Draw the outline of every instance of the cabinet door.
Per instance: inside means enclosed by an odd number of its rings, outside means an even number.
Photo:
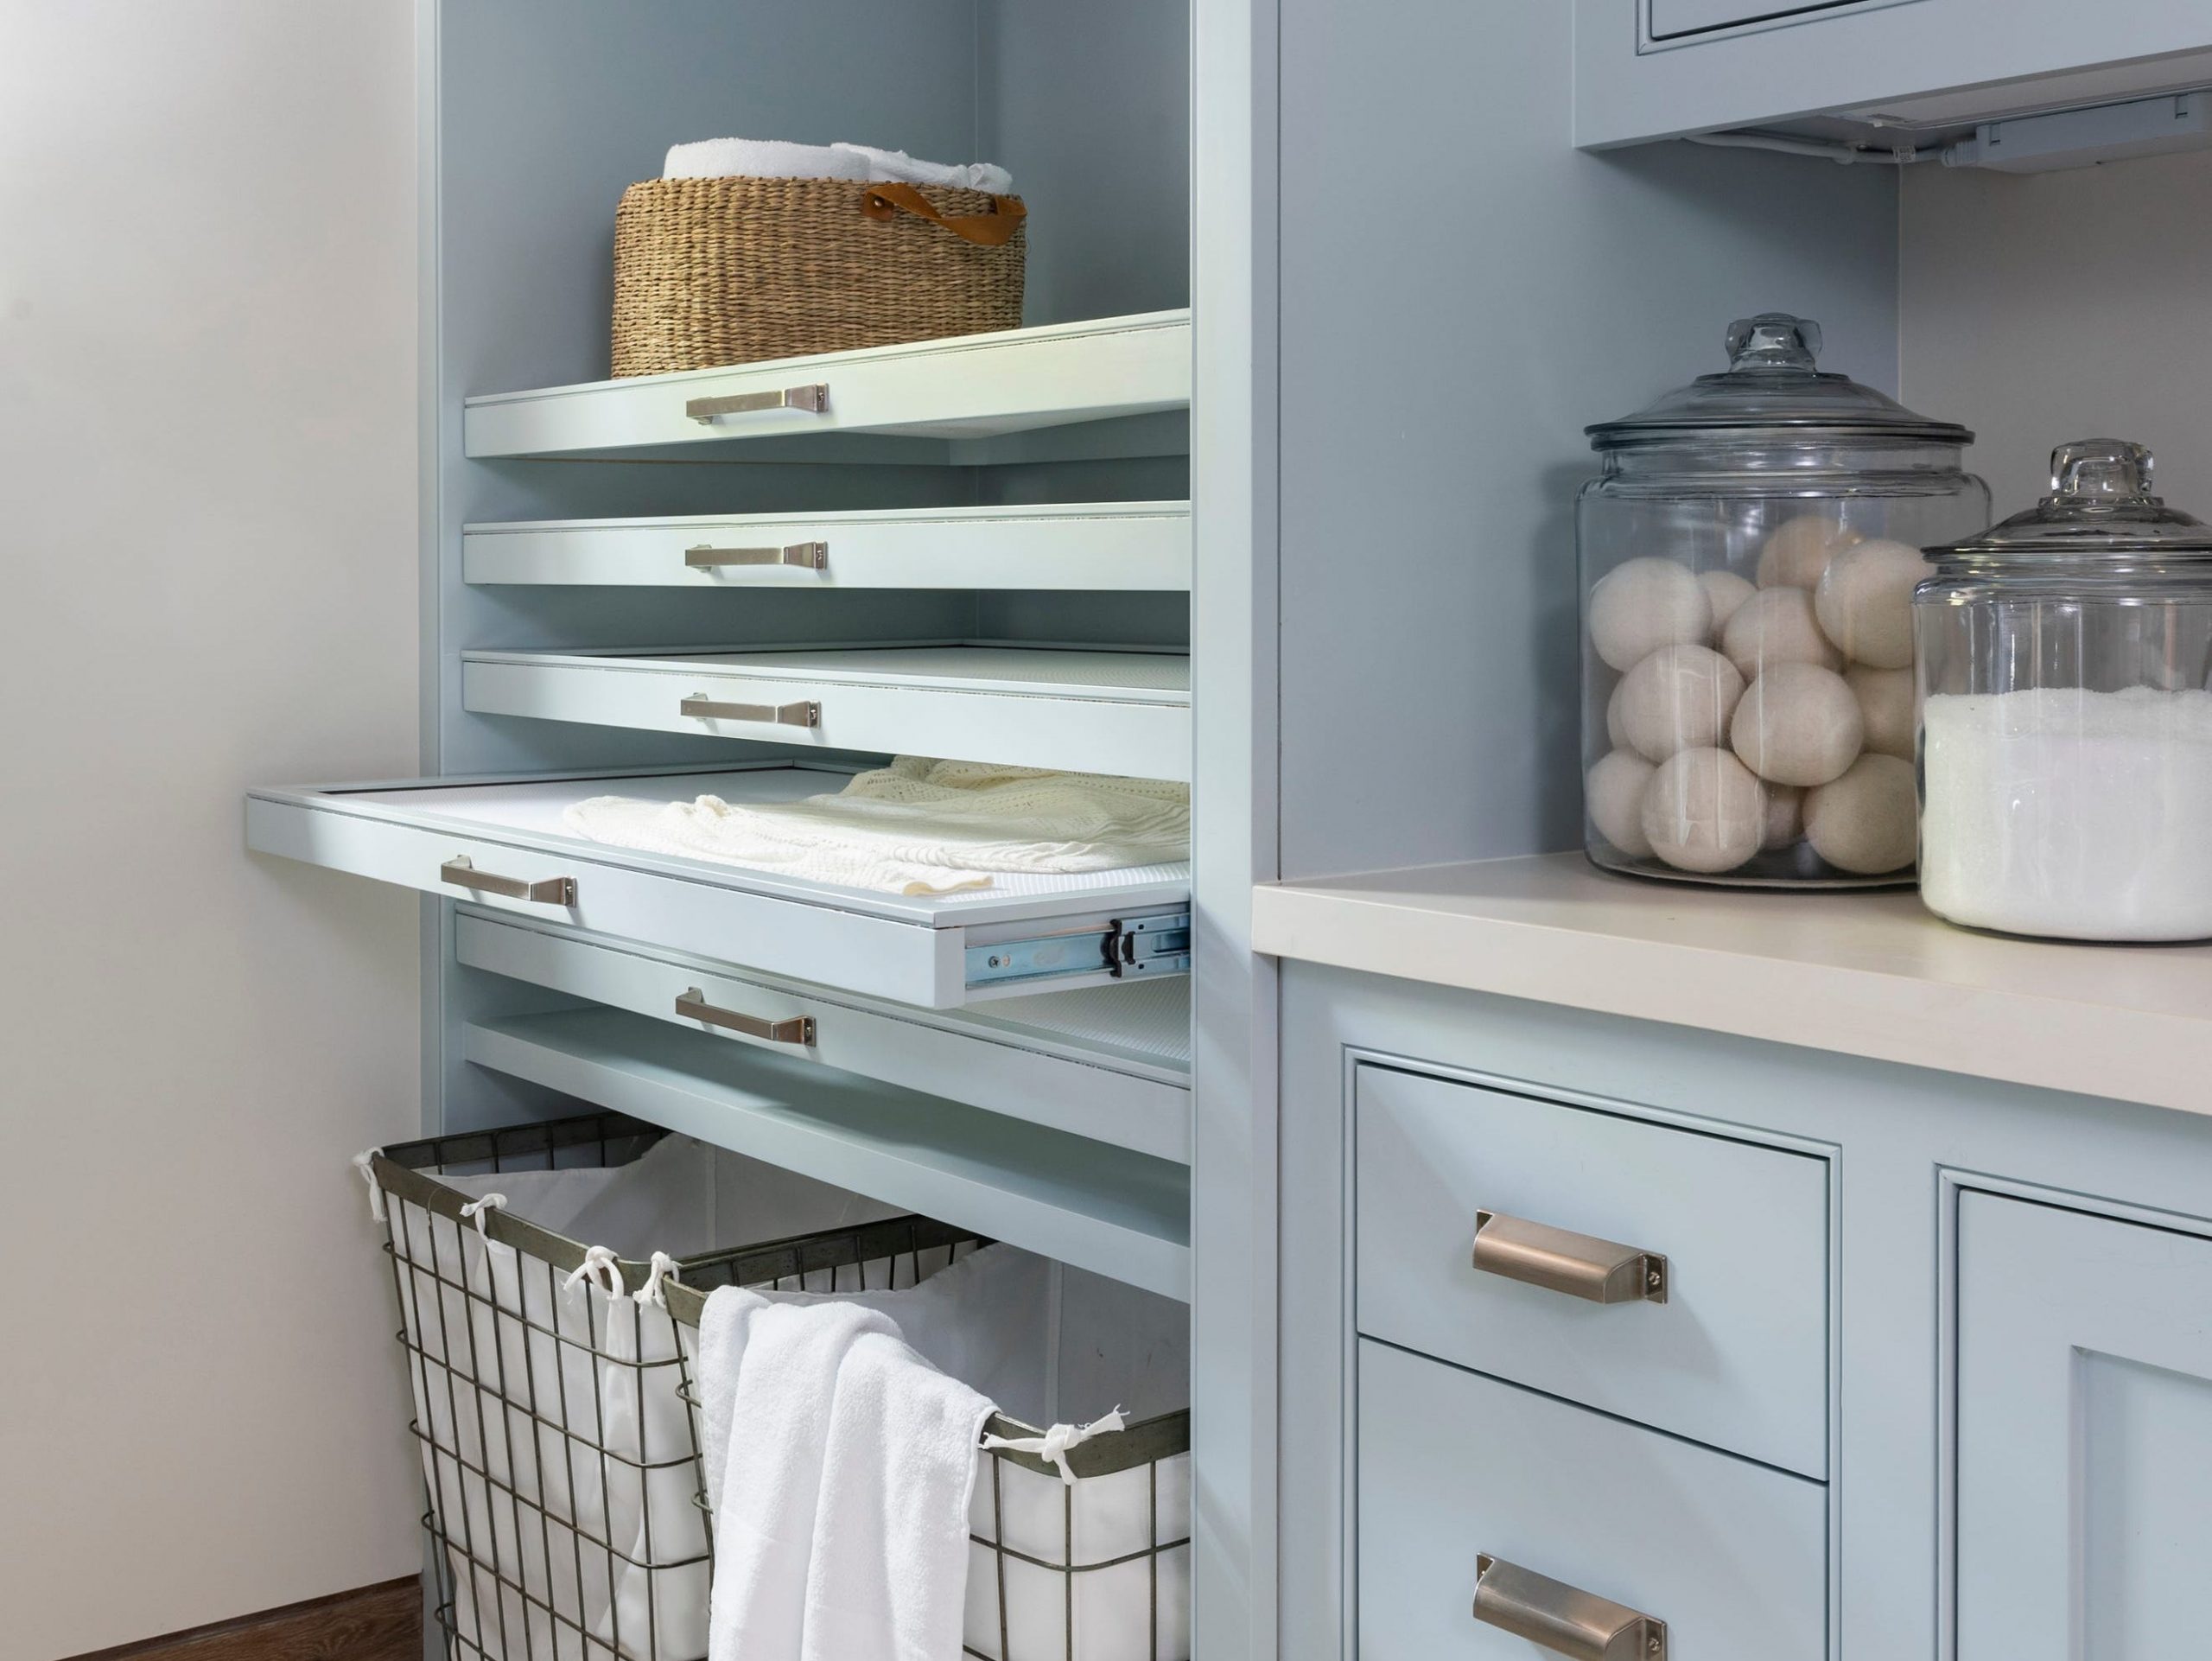
[[[2212,1238],[1971,1192],[1961,1198],[1958,1228],[1958,1661],[2162,1661],[2204,1652],[2204,1566],[2212,1561]]]
[[[2117,100],[2202,84],[2212,37],[2212,10],[2190,0],[2103,0],[2094,9],[2066,0],[1575,0],[1574,141],[1585,148],[1644,142],[1684,133],[1784,123],[1810,111],[1880,111],[1937,126],[2027,110]]]

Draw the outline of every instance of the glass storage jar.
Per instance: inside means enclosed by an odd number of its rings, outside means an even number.
[[[2020,934],[2122,942],[2212,939],[2212,528],[2151,494],[2152,454],[2135,443],[2097,439],[2063,446],[2053,454],[2051,493],[2037,506],[1969,539],[1929,550],[1936,573],[1915,596],[1922,731],[1921,877],[1925,904],[1953,922]]]
[[[1636,415],[1587,429],[1604,472],[1580,492],[1577,514],[1582,593],[1586,849],[1599,866],[1646,876],[1773,887],[1853,887],[1910,881],[1915,851],[1912,589],[1929,573],[1919,550],[1987,524],[1988,490],[1961,467],[1967,430],[1925,418],[1843,375],[1817,371],[1818,324],[1768,313],[1731,325],[1728,368],[1669,394]]]

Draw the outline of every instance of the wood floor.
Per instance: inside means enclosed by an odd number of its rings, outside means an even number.
[[[422,1583],[412,1576],[145,1642],[73,1658],[72,1661],[422,1661]]]

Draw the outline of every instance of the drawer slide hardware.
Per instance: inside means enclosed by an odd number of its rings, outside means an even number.
[[[810,541],[779,546],[719,547],[697,544],[685,550],[684,564],[696,570],[734,567],[785,566],[820,571],[826,570],[829,549],[826,541]]]
[[[824,384],[812,384],[769,391],[691,398],[685,403],[685,416],[702,424],[710,424],[722,416],[789,410],[820,414],[828,408],[829,387]]]
[[[677,1016],[766,1041],[810,1047],[816,1042],[816,1021],[810,1015],[772,1021],[707,1003],[702,989],[689,988],[675,1000],[674,1008]]]
[[[1600,1304],[1642,1301],[1667,1303],[1670,1280],[1668,1259],[1662,1255],[1486,1210],[1477,1211],[1472,1265],[1478,1270]]]
[[[1191,919],[1187,912],[1114,920],[1103,927],[966,948],[966,981],[970,987],[1018,981],[1061,978],[1103,971],[1116,980],[1149,974],[1187,973],[1191,966]]]
[[[1473,1602],[1474,1618],[1574,1661],[1666,1661],[1667,1624],[1618,1603],[1484,1554],[1478,1554],[1478,1585]]]
[[[778,705],[718,702],[703,693],[683,697],[679,704],[679,713],[687,717],[709,720],[721,720],[814,729],[821,724],[821,704],[806,700]]]
[[[461,856],[446,861],[440,868],[441,881],[474,892],[572,908],[577,902],[577,883],[573,877],[561,876],[533,881],[476,870],[469,856]]]

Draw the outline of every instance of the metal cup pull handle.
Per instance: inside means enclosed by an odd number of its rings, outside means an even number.
[[[563,907],[574,907],[577,901],[576,879],[565,875],[534,881],[477,870],[469,856],[461,855],[445,862],[440,868],[441,881],[474,892]]]
[[[1477,1557],[1478,1576],[1472,1612],[1475,1619],[1576,1661],[1666,1661],[1667,1623],[1626,1607],[1485,1554]]]
[[[674,1009],[679,1017],[768,1041],[809,1047],[816,1042],[816,1021],[810,1015],[772,1021],[707,1003],[702,989],[689,988],[675,1000]]]
[[[820,726],[821,705],[814,702],[797,702],[778,705],[718,702],[702,693],[684,697],[679,703],[679,714],[689,718],[765,723],[812,729]]]
[[[719,547],[698,544],[685,550],[684,565],[696,570],[734,567],[785,566],[815,570],[827,570],[828,543],[816,540],[779,546]]]
[[[829,389],[826,384],[812,384],[775,390],[687,399],[685,405],[686,417],[703,424],[711,424],[722,416],[789,410],[820,414],[828,410]]]
[[[1489,1211],[1477,1211],[1472,1265],[1478,1270],[1604,1305],[1638,1301],[1663,1304],[1668,1301],[1670,1277],[1667,1257],[1627,1245]]]

